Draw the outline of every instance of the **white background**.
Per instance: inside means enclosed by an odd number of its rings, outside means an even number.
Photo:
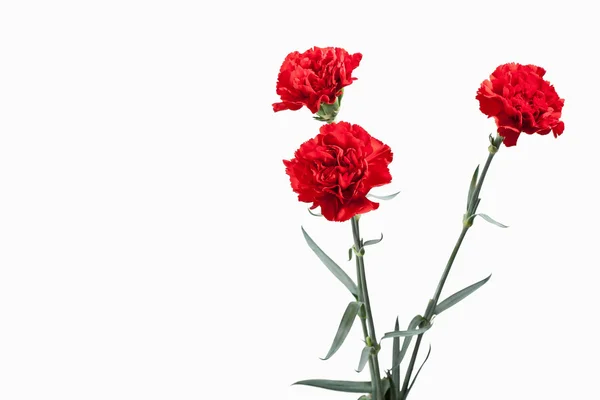
[[[364,55],[355,82],[347,89],[339,119],[358,124],[393,148],[392,184],[376,191],[379,195],[401,190],[401,195],[360,219],[366,239],[384,234],[383,243],[368,249],[366,264],[378,335],[392,329],[396,315],[405,327],[414,314],[423,312],[458,234],[471,172],[486,159],[487,138],[495,124],[479,112],[474,93],[498,64],[514,61],[541,65],[565,102],[563,117],[567,128],[561,138],[522,135],[517,147],[500,149],[482,191],[480,210],[511,226],[504,230],[478,220],[466,238],[442,297],[492,273],[490,282],[470,298],[439,317],[425,339],[433,352],[413,391],[411,399],[595,398],[599,355],[597,311],[598,245],[598,96],[597,19],[590,2],[507,1],[497,2],[356,2],[346,1],[258,2],[140,1],[56,2],[4,1],[0,7],[0,399],[351,399],[359,396],[289,385],[305,378],[368,379],[368,371],[354,373],[362,346],[357,326],[332,360],[322,362],[350,296],[304,244],[300,225],[352,275],[354,265],[345,261],[352,236],[349,223],[332,223],[309,215],[290,188],[281,160],[292,156],[299,144],[317,133],[319,125],[307,111],[272,113],[277,73],[286,53],[315,46],[339,46]],[[389,368],[391,342],[383,342],[382,364]]]

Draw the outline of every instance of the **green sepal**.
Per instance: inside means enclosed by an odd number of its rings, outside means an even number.
[[[370,198],[374,198],[380,200],[390,200],[396,197],[400,192],[399,190],[398,192],[388,195],[381,196],[372,194],[367,194],[366,198],[367,197]]]
[[[368,361],[374,349],[373,347],[369,346],[365,346],[361,352],[361,356],[359,362],[358,369],[355,371],[360,373],[364,368]]]
[[[370,381],[361,381],[359,382],[353,381],[331,380],[319,379],[311,379],[307,380],[298,381],[292,385],[302,385],[315,387],[330,390],[342,392],[353,393],[371,393],[372,385]]]
[[[342,345],[351,329],[362,303],[358,302],[350,302],[347,307],[344,313],[335,336],[329,351],[326,356],[321,360],[326,360],[333,356]]]
[[[488,277],[473,284],[455,293],[444,300],[437,305],[434,312],[437,315],[461,301],[486,283],[491,277],[491,273]]]
[[[333,123],[339,112],[341,106],[341,102],[343,95],[343,88],[340,95],[336,97],[335,101],[333,103],[329,104],[325,102],[321,102],[320,108],[317,113],[312,117],[319,121],[329,123]]]
[[[346,286],[346,287],[355,298],[358,298],[358,289],[356,285],[350,277],[328,256],[323,252],[320,248],[312,239],[302,227],[302,232],[306,241],[308,245],[319,258],[323,263],[336,277],[340,282]]]

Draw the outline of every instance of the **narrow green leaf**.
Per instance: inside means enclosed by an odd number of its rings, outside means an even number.
[[[369,346],[365,346],[367,347],[364,347],[361,353],[361,355],[359,363],[358,368],[355,372],[361,372],[364,368],[367,363],[373,349],[373,347]]]
[[[472,177],[469,188],[467,204],[467,210],[472,210],[471,206],[472,206],[473,199],[472,199],[477,183],[478,176],[479,172],[479,165],[478,165]]]
[[[395,331],[386,333],[382,338],[382,339],[399,337],[405,337],[418,335],[424,333],[432,326],[429,324],[422,328],[403,331]]]
[[[431,298],[428,302],[427,309],[426,307],[425,315],[429,315],[433,312],[435,307],[434,300],[432,299]]]
[[[400,364],[405,356],[413,336],[409,336],[404,339],[397,364],[393,364],[393,369],[397,366],[399,367]],[[416,315],[411,321],[408,327],[408,330],[415,330],[424,319],[421,315]]]
[[[333,356],[341,346],[345,340],[356,318],[358,311],[363,303],[355,302],[350,302],[347,307],[344,313],[337,331],[329,351],[326,356],[321,360],[326,360]]]
[[[391,383],[389,378],[384,378],[381,380],[382,384],[382,390],[385,398],[387,399],[386,393],[390,390],[392,390],[392,383]]]
[[[318,214],[313,212],[311,209],[312,208],[309,208],[307,209],[310,214],[316,217],[323,217],[322,214]]]
[[[367,197],[370,198],[374,198],[380,200],[390,200],[396,197],[400,192],[399,190],[398,192],[388,195],[381,196],[372,194],[367,194]]]
[[[507,228],[509,227],[505,225],[496,221],[492,218],[486,214],[484,214],[478,213],[480,214],[475,214],[475,216],[479,216],[488,222],[493,224],[499,227],[503,228]]]
[[[461,301],[486,283],[491,278],[491,274],[484,279],[473,284],[455,293],[444,300],[437,305],[434,312],[437,315]]]
[[[306,241],[307,241],[308,245],[319,258],[323,263],[334,275],[338,280],[344,284],[355,298],[358,298],[358,290],[356,284],[352,280],[330,257],[325,254],[306,232],[302,226],[302,231]]]
[[[348,251],[349,258],[348,261],[351,261],[352,260],[353,248],[354,247],[350,247]]]
[[[370,381],[363,381],[361,382],[349,381],[331,380],[317,379],[313,379],[309,380],[305,380],[299,381],[292,385],[302,385],[343,392],[352,393],[371,393],[372,386]]]
[[[400,379],[400,337],[393,337],[392,362],[392,384],[394,392],[393,394],[393,398],[397,398],[401,384]],[[394,330],[399,332],[399,321],[397,316],[395,323]]]
[[[367,240],[362,246],[362,247],[366,247],[367,246],[376,244],[382,241],[383,237],[383,235],[382,233],[380,239]]]
[[[386,374],[386,378],[384,378],[384,381],[387,381],[390,387],[386,390],[384,390],[384,399],[389,400],[399,400],[399,392],[394,383],[392,377],[390,373],[390,369],[385,371]],[[389,391],[389,396],[388,394]]]
[[[408,394],[412,388],[421,370],[427,361],[430,355],[431,351],[431,345],[429,345],[429,350],[423,362],[414,377],[414,378],[412,382],[407,390],[407,396]]]

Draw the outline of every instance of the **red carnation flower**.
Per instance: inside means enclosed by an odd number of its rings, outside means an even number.
[[[504,138],[504,145],[509,146],[515,145],[521,132],[529,134],[537,133],[541,135],[545,135],[552,131],[555,138],[564,132],[564,123],[560,120],[564,99],[560,99],[553,86],[547,81],[543,79],[546,71],[542,68],[534,65],[523,65],[515,63],[510,63],[499,66],[488,79],[484,81],[478,91],[476,98],[480,103],[480,110],[489,117],[494,117],[498,128],[498,134]]]
[[[285,110],[297,110],[305,106],[314,114],[318,112],[322,103],[333,104],[341,93],[343,88],[357,79],[352,77],[353,70],[358,67],[363,55],[359,53],[351,55],[345,50],[341,48],[328,47],[324,48],[315,47],[303,53],[295,52],[288,54],[280,69],[276,91],[281,98],[282,102],[272,104],[275,112]]]
[[[320,205],[322,216],[331,221],[345,221],[358,214],[362,214],[378,208],[379,204],[369,200],[366,196],[372,188],[390,183],[392,178],[388,166],[393,157],[390,147],[369,135],[362,127],[345,122],[322,125],[318,135],[302,144],[291,161],[284,160],[286,171],[290,178],[292,188],[301,202],[313,203],[311,210]]]

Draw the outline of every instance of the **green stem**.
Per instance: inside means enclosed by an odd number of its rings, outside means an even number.
[[[359,311],[359,316],[361,323],[363,333],[363,337],[366,339],[369,335],[367,326],[366,317],[362,312],[362,310]],[[363,302],[362,288],[362,284],[360,279],[358,279],[358,285],[357,283],[358,291],[358,301]],[[370,357],[368,362],[370,371],[371,379],[375,374],[372,357]],[[357,277],[360,277],[360,266],[359,262],[358,257],[355,257],[356,261],[356,269]],[[377,385],[373,385],[372,394],[373,398],[376,398],[377,394],[376,389],[377,391]]]
[[[426,321],[429,321],[433,315],[437,305],[447,278],[450,272],[451,268],[465,236],[472,224],[468,222],[469,218],[471,221],[477,209],[478,205],[478,198],[484,181],[491,162],[501,143],[501,139],[497,139],[497,144],[493,143],[490,147],[488,158],[480,176],[472,197],[469,202],[469,206],[467,212],[463,220],[463,227],[438,284],[433,297],[429,302],[424,317]],[[401,394],[401,399],[404,400],[408,397],[408,386],[410,382],[411,375],[413,371],[423,335],[423,333],[418,335],[415,344],[402,387]]]
[[[378,347],[368,291],[365,272],[364,261],[361,251],[361,241],[359,227],[359,216],[354,216],[351,221],[354,240],[358,280],[359,301],[364,304],[366,318],[361,318],[365,340],[369,339],[375,350],[374,354],[369,358],[369,362],[371,374],[371,380],[373,387],[373,392],[374,400],[384,400],[384,395],[381,383],[381,377],[377,353]]]

